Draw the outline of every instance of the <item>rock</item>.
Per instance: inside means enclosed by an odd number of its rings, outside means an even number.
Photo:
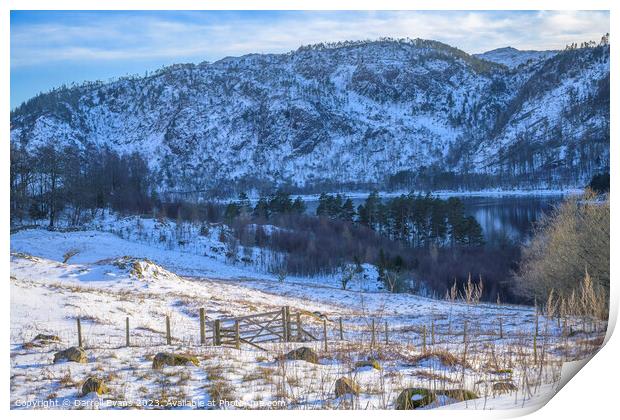
[[[199,360],[194,356],[179,354],[160,352],[155,355],[153,359],[153,369],[160,369],[165,366],[184,366],[189,364],[193,364],[195,366],[199,366]]]
[[[360,387],[356,382],[351,379],[344,377],[342,377],[336,381],[335,386],[335,392],[336,398],[349,394],[355,395],[359,395],[360,391]]]
[[[80,396],[84,396],[94,391],[97,395],[107,394],[109,391],[108,387],[104,383],[103,379],[94,377],[88,377],[82,385],[81,390]]]
[[[428,389],[424,388],[409,388],[402,391],[397,398],[396,405],[396,410],[410,410],[425,406],[432,403],[436,400],[436,394]]]
[[[406,410],[424,407],[435,402],[439,396],[443,396],[459,402],[478,398],[478,395],[471,391],[462,389],[438,390],[434,391],[424,388],[409,388],[402,391],[398,397],[396,403],[396,409],[401,410]]]
[[[71,361],[79,363],[87,363],[88,359],[86,353],[82,348],[74,346],[62,351],[60,351],[54,354],[54,363],[62,361]]]
[[[58,336],[49,334],[37,334],[33,340],[33,341],[60,342],[61,340]]]
[[[355,368],[360,368],[369,367],[373,368],[377,370],[382,370],[381,366],[377,360],[373,359],[363,361],[359,361],[355,363]]]
[[[287,360],[302,360],[310,363],[319,364],[319,359],[317,354],[311,349],[307,347],[301,347],[290,352],[285,356]]]
[[[492,387],[493,391],[497,393],[506,393],[510,392],[515,391],[519,388],[513,383],[509,381],[501,381],[499,382],[495,382]]]
[[[39,334],[31,341],[23,344],[23,349],[28,349],[38,347],[42,347],[54,343],[58,343],[62,340],[58,336],[54,335],[43,334]]]

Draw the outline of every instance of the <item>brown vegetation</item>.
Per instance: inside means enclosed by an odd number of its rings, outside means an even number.
[[[545,299],[560,305],[562,300],[572,308],[576,307],[568,302],[580,300],[581,309],[587,307],[599,312],[597,301],[604,300],[607,306],[610,274],[610,209],[608,196],[599,197],[589,190],[582,196],[569,198],[540,223],[532,240],[523,250],[523,259],[519,269],[515,276],[517,292],[528,299]],[[548,310],[553,311],[553,305],[549,305]]]

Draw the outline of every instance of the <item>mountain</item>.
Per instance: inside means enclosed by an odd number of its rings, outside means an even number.
[[[31,154],[45,144],[77,146],[86,153],[92,147],[108,147],[122,153],[139,152],[156,172],[161,191],[205,190],[285,184],[301,187],[373,185],[414,186],[425,180],[443,187],[458,187],[463,179],[485,181],[477,186],[519,185],[530,186],[583,185],[590,176],[609,167],[609,45],[545,53],[525,66],[514,66],[518,59],[497,51],[475,56],[434,40],[385,40],[311,45],[286,54],[252,54],[209,63],[172,65],[142,77],[125,77],[108,83],[94,82],[59,88],[31,99],[11,112],[11,145]]]
[[[476,57],[485,60],[504,65],[512,69],[513,69],[522,65],[535,63],[552,57],[558,53],[558,51],[543,51],[523,50],[519,50],[512,47],[505,47],[496,49],[480,54],[475,54]]]

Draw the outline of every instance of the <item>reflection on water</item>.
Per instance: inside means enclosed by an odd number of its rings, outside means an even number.
[[[517,242],[522,242],[527,240],[532,231],[533,225],[543,213],[548,213],[556,205],[562,201],[564,195],[544,195],[540,196],[505,196],[497,197],[463,196],[459,197],[464,204],[466,214],[474,216],[482,228],[485,239],[489,243],[494,243],[503,238],[507,237]],[[307,212],[315,214],[318,203],[315,199],[306,201]],[[353,199],[355,208],[364,202],[364,199]]]
[[[460,197],[464,204],[466,213],[475,217],[480,224],[487,242],[492,243],[504,237],[520,242],[526,241],[532,231],[533,226],[543,213],[547,213],[562,200],[563,196],[551,196],[503,197]]]

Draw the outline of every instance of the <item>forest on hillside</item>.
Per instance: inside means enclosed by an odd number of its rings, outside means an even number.
[[[485,243],[481,227],[474,217],[465,215],[462,201],[457,198],[440,199],[429,194],[408,194],[387,198],[374,191],[356,208],[345,194],[321,193],[315,214],[308,214],[304,201],[281,189],[262,194],[253,204],[244,192],[227,203],[217,200],[188,201],[160,195],[154,174],[139,154],[121,155],[108,148],[89,150],[88,157],[75,148],[65,148],[60,151],[48,145],[32,156],[12,147],[11,166],[11,226],[15,227],[42,222],[50,229],[55,229],[61,219],[63,226],[80,226],[109,210],[121,215],[137,215],[175,220],[179,223],[199,224],[207,230],[210,223],[227,226],[234,234],[223,238],[229,253],[236,257],[244,248],[253,247],[274,251],[269,270],[279,276],[352,275],[347,267],[354,267],[358,273],[362,264],[372,264],[378,268],[378,279],[388,291],[441,295],[454,284],[463,285],[472,277],[485,281],[482,299],[521,302],[546,292],[528,287],[515,287],[514,279],[520,268],[522,245],[506,238],[491,246]],[[591,187],[604,195],[609,189],[609,175],[601,174],[592,180]],[[605,227],[604,218],[595,225]],[[519,279],[529,277],[520,273]]]

